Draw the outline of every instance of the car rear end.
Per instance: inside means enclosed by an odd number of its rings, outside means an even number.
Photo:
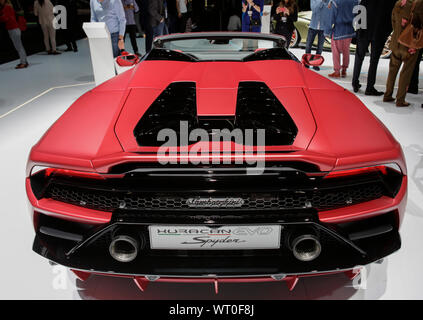
[[[406,181],[398,166],[390,164],[337,172],[321,172],[316,165],[299,161],[276,161],[267,164],[264,173],[251,176],[243,166],[227,166],[165,167],[148,163],[135,163],[113,166],[108,174],[101,174],[51,168],[38,168],[28,179],[28,191],[32,200],[36,233],[33,250],[52,261],[81,271],[140,277],[151,275],[172,278],[246,278],[266,277],[273,280],[280,277],[316,274],[349,270],[379,260],[400,248],[399,226]]]
[[[83,278],[93,273],[133,278],[142,290],[149,281],[212,282],[228,282],[285,280],[292,290],[299,277],[341,272],[353,277],[357,268],[379,260],[398,250],[401,245],[399,230],[406,202],[407,176],[404,158],[400,147],[390,134],[359,101],[340,88],[304,68],[281,48],[255,51],[239,61],[203,62],[166,48],[141,63],[132,74],[119,75],[132,83],[107,92],[102,86],[81,98],[46,134],[31,152],[26,181],[26,188],[32,211],[36,235],[33,250],[47,259],[70,268]],[[217,128],[257,133],[257,140],[239,142],[230,135],[228,141],[183,141],[190,131],[199,130],[213,140]],[[158,139],[164,129],[181,135],[176,143],[163,151]],[[257,143],[260,130],[265,130],[265,144],[262,149]],[[273,70],[284,70],[290,76],[282,79]],[[206,42],[208,46],[222,43],[220,38]],[[90,117],[95,117],[97,121],[93,127]],[[71,131],[77,120],[78,130]],[[205,153],[198,146],[209,147]],[[157,70],[169,70],[158,75]],[[105,88],[114,88],[109,82]]]

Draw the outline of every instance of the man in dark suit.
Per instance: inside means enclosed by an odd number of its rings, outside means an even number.
[[[165,10],[163,0],[149,0],[148,9],[150,25],[152,26],[153,32],[153,39],[158,36],[165,34],[167,34],[167,28],[165,24]]]
[[[419,80],[420,69],[420,65],[423,54],[423,49],[420,49],[418,53],[417,54],[417,60],[413,73],[410,84],[408,90],[408,92],[414,94],[418,94]],[[415,27],[419,29],[423,29],[423,0],[417,0],[413,16],[414,17],[412,22],[414,26]],[[422,106],[423,108],[423,103]]]
[[[383,92],[377,91],[374,86],[376,81],[376,74],[379,60],[386,41],[392,31],[391,16],[396,0],[362,0],[360,5],[366,7],[367,15],[367,29],[357,29],[357,46],[355,56],[354,72],[353,75],[352,84],[354,92],[358,92],[361,86],[359,80],[363,61],[370,44],[371,48],[370,59],[370,64],[368,72],[367,87],[365,93],[366,95],[377,96],[383,95]]]
[[[168,15],[167,19],[168,31],[170,34],[179,32],[178,31],[178,18],[177,3],[176,5],[177,0],[168,0],[166,1],[167,5],[167,11]]]
[[[59,4],[65,6],[66,10],[67,18],[67,27],[64,31],[65,44],[67,45],[67,49],[64,51],[71,51],[78,52],[76,41],[77,34],[80,29],[80,23],[78,17],[76,0],[61,0],[56,2]]]
[[[417,55],[417,60],[413,73],[410,84],[408,89],[408,93],[417,94],[418,94],[419,90],[419,82],[420,64],[422,59],[423,53],[423,49],[421,49]]]
[[[139,0],[140,13],[141,23],[143,29],[145,33],[145,45],[146,53],[147,53],[151,50],[153,38],[153,29],[150,23],[150,18],[148,9],[149,7],[149,0]]]
[[[198,31],[217,31],[221,30],[220,25],[220,20],[219,9],[222,3],[220,0],[193,0],[192,4],[193,12],[193,17],[195,22],[198,26]],[[241,1],[240,4],[241,7]]]

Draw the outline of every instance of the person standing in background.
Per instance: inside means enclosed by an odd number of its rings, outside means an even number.
[[[110,33],[111,37],[112,46],[113,52],[113,56],[115,57],[119,56],[121,50],[125,50],[124,38],[126,26],[126,20],[124,11],[123,6],[121,0],[90,0],[91,14],[91,22],[105,22]]]
[[[48,54],[57,55],[61,53],[56,50],[56,31],[53,25],[54,16],[53,9],[53,4],[48,0],[36,0],[34,3],[34,15],[38,17],[41,28],[43,33],[44,39],[44,43],[46,50]]]
[[[140,4],[141,24],[145,33],[145,49],[147,54],[151,49],[153,40],[153,29],[151,23],[150,25],[149,4],[149,0],[138,0],[140,1]]]
[[[137,38],[141,38],[145,37],[145,34],[143,30],[144,30],[142,26],[141,20],[141,16],[140,12],[142,10],[139,10],[139,11],[134,13],[134,17],[136,25],[137,31]],[[139,8],[141,8],[141,0],[135,0]]]
[[[407,91],[418,56],[416,49],[408,48],[397,41],[399,37],[408,24],[412,23],[410,19],[414,7],[413,0],[399,0],[395,5],[392,15],[393,32],[391,42],[391,47],[392,53],[390,59],[390,64],[388,77],[386,86],[386,90],[383,101],[386,102],[390,102],[395,101],[393,94],[395,82],[401,65],[402,67],[398,84],[398,89],[396,97],[396,107],[406,107],[410,105],[405,99]]]
[[[165,9],[164,5],[163,0],[149,0],[148,7],[150,22],[150,24],[153,30],[153,39],[158,36],[162,35],[167,34],[166,29],[167,29],[165,23]]]
[[[261,32],[261,14],[263,11],[263,0],[242,0],[242,32]]]
[[[272,14],[273,18],[276,22],[275,33],[284,36],[286,40],[286,47],[289,48],[294,30],[295,30],[294,22],[298,21],[298,8],[295,0],[282,0],[272,8]]]
[[[177,1],[179,0],[166,0],[167,8],[167,19],[168,31],[170,34],[179,32],[178,20]]]
[[[187,0],[176,0],[176,4],[178,17],[178,32],[181,33],[185,33],[186,29],[187,22],[188,18],[187,5]]]
[[[125,13],[126,24],[125,37],[128,32],[133,50],[133,51],[136,55],[140,55],[137,44],[136,37],[137,29],[135,19],[135,12],[139,12],[139,8],[135,0],[121,0]]]
[[[241,19],[240,18],[236,13],[234,9],[232,9],[232,13],[229,19],[227,29],[229,31],[241,31],[242,25]]]
[[[193,32],[193,27],[195,27],[195,25],[193,23],[193,5],[192,1],[194,0],[187,0],[187,19],[186,32]],[[239,32],[241,29],[240,27]]]
[[[308,32],[305,51],[307,54],[311,54],[313,44],[317,35],[318,41],[316,52],[319,56],[323,51],[323,47],[325,39],[324,31],[329,29],[331,11],[330,7],[331,7],[332,0],[310,0],[310,5],[312,12],[312,16]],[[316,66],[312,68],[319,72],[320,68]]]
[[[423,54],[423,49],[420,49],[418,54],[417,55],[417,59],[415,67],[413,71],[412,77],[407,92],[413,94],[418,94],[419,90],[419,80],[420,66]]]
[[[383,95],[383,92],[377,91],[374,86],[376,82],[376,74],[380,57],[387,39],[392,31],[391,16],[396,0],[361,0],[360,5],[365,7],[367,12],[366,19],[367,29],[362,28],[356,29],[357,39],[357,45],[356,50],[353,76],[352,81],[352,85],[354,92],[358,92],[361,87],[359,80],[363,62],[370,44],[371,49],[370,56],[370,65],[368,70],[367,85],[365,92],[366,95],[375,96],[379,96]]]
[[[16,20],[16,15],[15,11],[9,1],[4,0],[0,0],[0,22],[6,23],[6,28],[10,38],[12,41],[15,48],[19,55],[20,63],[14,69],[23,69],[28,67],[28,62],[26,56],[26,52],[24,47],[22,43],[21,35],[21,31]]]
[[[419,78],[420,66],[423,54],[423,49],[420,49],[418,54],[417,52],[417,60],[413,73],[410,84],[408,90],[408,92],[414,94],[418,94]],[[423,29],[423,0],[417,0],[413,16],[413,20],[412,23],[414,27],[419,29]],[[422,106],[423,108],[423,103]]]
[[[16,14],[12,6],[8,1],[4,0],[0,0],[0,22],[5,23],[6,28],[14,46],[20,58],[20,64],[16,65],[15,69],[22,69],[28,67],[27,57],[26,52],[23,46],[21,38],[21,31],[16,20]]]
[[[67,48],[65,51],[67,52],[71,51],[78,52],[76,41],[76,35],[79,29],[79,21],[77,11],[77,7],[76,0],[63,0],[59,2],[59,3],[66,7],[67,17],[67,27],[64,31],[65,41]]]
[[[354,7],[358,5],[359,1],[357,0],[334,0],[331,5],[331,20],[329,35],[331,39],[331,45],[334,68],[334,72],[328,75],[329,77],[336,78],[347,76],[347,70],[349,66],[350,54],[350,45],[353,37],[355,37],[355,31],[353,27],[354,14],[353,11]],[[342,55],[342,67],[341,64],[341,53]]]

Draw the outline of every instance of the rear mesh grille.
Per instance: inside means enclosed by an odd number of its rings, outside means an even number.
[[[219,194],[216,198],[225,198],[229,197],[240,198],[244,201],[239,207],[212,209],[221,211],[252,210],[272,210],[295,209],[314,208],[318,210],[326,210],[339,208],[379,198],[383,196],[384,190],[380,183],[369,183],[350,187],[313,191],[289,192],[282,192],[269,194],[257,193],[233,194]],[[153,196],[148,194],[139,194],[109,191],[92,190],[78,187],[57,184],[50,186],[47,192],[46,197],[59,201],[89,208],[101,210],[112,211],[117,209],[134,210],[206,210],[210,208],[189,206],[186,201],[191,198],[208,198],[207,196],[196,194],[187,195],[170,193],[166,194],[155,193]]]

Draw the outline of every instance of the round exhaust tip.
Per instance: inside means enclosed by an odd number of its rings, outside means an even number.
[[[315,259],[320,255],[321,251],[321,245],[317,237],[313,235],[301,235],[294,239],[292,243],[292,250],[294,255],[298,260],[306,262],[311,261]]]
[[[126,235],[119,235],[114,238],[110,244],[109,249],[110,255],[116,260],[120,262],[131,262],[137,257],[139,245],[138,241],[131,237]]]

